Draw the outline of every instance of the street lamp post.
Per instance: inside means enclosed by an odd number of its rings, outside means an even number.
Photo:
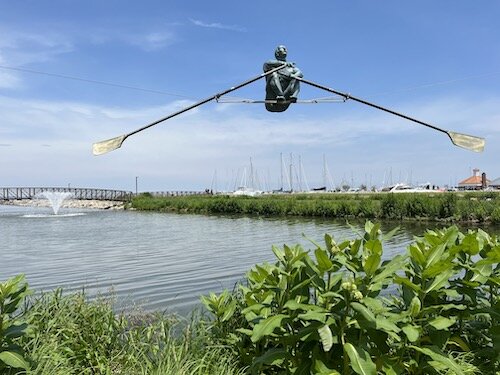
[[[136,176],[135,179],[135,193],[137,196],[138,192],[138,176]]]

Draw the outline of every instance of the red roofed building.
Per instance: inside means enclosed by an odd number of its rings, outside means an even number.
[[[486,178],[486,174],[484,173],[483,172],[480,176],[479,173],[478,175],[479,169],[475,168],[477,169],[473,169],[473,176],[470,177],[458,183],[458,189],[461,190],[480,190],[485,188],[489,185],[490,181]]]

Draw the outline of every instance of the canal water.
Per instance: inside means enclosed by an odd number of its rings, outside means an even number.
[[[118,309],[139,308],[148,311],[164,311],[185,314],[199,304],[200,295],[232,289],[251,267],[258,263],[276,261],[270,247],[301,243],[306,249],[314,248],[307,238],[321,243],[325,233],[329,233],[339,240],[354,238],[362,229],[363,223],[347,225],[344,221],[209,216],[119,211],[64,209],[54,216],[50,208],[4,206],[0,205],[0,282],[19,273],[24,273],[31,288],[37,292],[48,291],[61,287],[67,292],[85,290],[90,297],[98,294],[115,296]],[[413,224],[404,226],[384,247],[384,257],[388,258],[403,251],[414,236],[422,234],[426,227]],[[392,224],[382,229],[389,232],[396,225]]]

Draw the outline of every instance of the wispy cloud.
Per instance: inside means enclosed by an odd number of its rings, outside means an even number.
[[[244,27],[237,25],[227,25],[215,22],[216,23],[208,23],[200,20],[192,19],[188,19],[195,25],[200,27],[218,29],[234,31],[239,32],[244,32],[248,31]]]
[[[58,55],[70,52],[74,49],[73,43],[67,36],[51,33],[36,33],[20,32],[0,27],[0,65],[9,66],[22,66],[27,64],[43,62],[49,61],[55,59]],[[2,70],[0,66],[0,88],[17,89],[23,87],[23,82],[20,76],[17,72]]]
[[[153,51],[160,50],[169,46],[176,41],[175,35],[171,32],[167,31],[162,31],[160,32],[153,32],[144,34],[140,34],[124,36],[124,41],[128,42],[133,45],[137,46],[146,51]]]
[[[10,72],[4,71],[3,72],[0,66],[0,88],[5,88],[12,89],[21,87],[21,81],[18,75]]]
[[[96,29],[90,32],[86,36],[91,43],[96,44],[101,44],[114,43],[116,42],[128,44],[148,52],[160,50],[172,45],[177,39],[176,34],[171,29],[150,31],[130,31],[124,32],[111,29],[104,29]]]
[[[42,62],[50,60],[60,54],[71,52],[74,48],[73,42],[69,39],[67,35],[63,33],[46,33],[24,32],[9,30],[0,27],[0,54],[3,63],[18,65],[22,65],[37,62]]]

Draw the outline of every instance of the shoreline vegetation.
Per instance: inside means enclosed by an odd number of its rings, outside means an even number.
[[[448,223],[471,223],[500,224],[500,192],[447,192],[445,193],[364,193],[348,194],[339,193],[291,194],[273,194],[254,197],[244,196],[217,195],[171,196],[156,197],[146,193],[133,197],[129,208],[147,211],[206,214],[232,214],[255,215],[274,217],[283,217],[292,216],[299,217],[348,219],[437,221]]]
[[[367,221],[362,232],[354,238],[340,241],[325,233],[324,243],[311,243],[309,251],[298,245],[272,248],[276,262],[255,265],[233,290],[200,297],[205,309],[185,320],[174,315],[121,313],[114,311],[112,301],[99,299],[88,300],[84,293],[64,295],[61,289],[39,295],[32,295],[24,276],[18,275],[0,284],[0,373],[5,374],[214,374],[287,374],[374,375],[381,374],[442,375],[497,374],[500,369],[500,239],[480,229],[461,232],[455,225],[439,230],[428,230],[407,247],[406,253],[385,259],[382,246],[398,229],[383,234],[380,225]]]

